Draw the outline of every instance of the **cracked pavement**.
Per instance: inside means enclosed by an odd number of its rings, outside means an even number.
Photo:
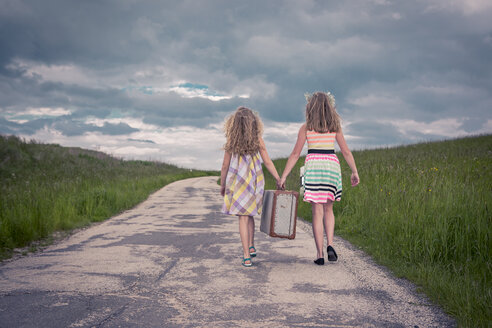
[[[240,266],[242,255],[237,218],[220,213],[222,201],[216,176],[177,181],[154,193],[143,203],[104,222],[80,231],[40,252],[0,264],[0,327],[366,327],[455,327],[455,322],[430,302],[407,280],[394,278],[388,270],[377,265],[366,255],[339,237],[335,237],[335,247],[339,256],[339,263],[320,266],[314,265],[315,248],[310,225],[299,219],[295,240],[276,239],[259,232],[259,219],[256,218],[256,246],[258,254],[251,269]]]

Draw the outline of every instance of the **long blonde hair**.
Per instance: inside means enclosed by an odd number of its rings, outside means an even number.
[[[224,149],[232,154],[243,155],[252,155],[257,153],[260,149],[260,138],[263,132],[263,125],[257,113],[254,112],[248,108],[244,107],[239,107],[234,113],[227,118],[224,127],[226,138],[227,140]]]
[[[335,107],[330,102],[327,95],[323,92],[315,92],[308,100],[306,107],[306,126],[308,131],[315,131],[319,133],[338,132],[341,126],[341,119],[337,112]]]

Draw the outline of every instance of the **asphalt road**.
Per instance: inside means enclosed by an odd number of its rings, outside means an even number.
[[[0,264],[0,327],[417,327],[455,327],[455,322],[417,293],[414,286],[402,279],[397,279],[347,242],[339,238],[335,239],[339,263],[321,266],[314,265],[315,248],[309,225],[300,220],[295,240],[273,239],[260,232],[257,218],[256,241],[258,256],[250,269],[240,265],[242,255],[237,218],[220,214],[221,200],[216,176],[178,181],[160,190],[136,207],[104,222],[83,230],[40,252]]]

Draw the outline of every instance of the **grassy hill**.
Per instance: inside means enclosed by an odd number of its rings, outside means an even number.
[[[342,201],[334,205],[336,221],[336,233],[362,248],[380,263],[388,267],[399,276],[412,280],[431,298],[457,319],[461,326],[472,327],[490,327],[492,323],[492,286],[491,282],[492,274],[492,135],[488,135],[440,142],[425,143],[401,147],[353,152],[362,183],[353,189],[349,184],[350,170],[340,154],[344,183]],[[298,191],[299,169],[305,161],[301,158],[289,177],[286,188]],[[311,205],[300,201],[299,216],[311,221]],[[274,181],[265,169],[268,189],[275,189]],[[285,158],[274,161],[279,173],[285,166]]]
[[[8,257],[12,254],[13,248],[26,246],[33,241],[48,238],[56,231],[73,229],[84,226],[92,222],[106,219],[145,200],[149,194],[167,184],[180,179],[208,175],[215,175],[219,173],[185,169],[163,163],[143,161],[126,161],[112,157],[104,153],[77,148],[68,148],[52,144],[41,144],[33,141],[27,142],[13,136],[0,136],[0,259]]]

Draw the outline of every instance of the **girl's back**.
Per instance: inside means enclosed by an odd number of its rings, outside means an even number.
[[[222,211],[227,214],[253,216],[261,213],[262,200],[264,189],[264,179],[260,154],[261,145],[260,138],[262,131],[262,124],[257,114],[244,107],[239,107],[235,113],[228,118],[225,124],[226,136],[227,139],[225,147],[226,154],[231,155],[226,177],[225,186],[224,202]]]
[[[235,215],[245,215],[252,216],[261,214],[262,203],[264,188],[264,177],[262,169],[261,160],[258,153],[253,155],[241,155],[233,154],[230,162],[225,185],[226,187],[224,198],[223,213]]]
[[[264,182],[262,167],[262,159],[266,167],[279,183],[280,179],[273,163],[269,157],[264,143],[261,137],[262,129],[262,124],[259,116],[246,107],[240,107],[227,120],[225,125],[226,141],[224,157],[221,172],[221,194],[224,198],[223,213],[237,215],[239,219],[239,229],[243,251],[242,265],[247,267],[252,266],[251,257],[256,257],[256,249],[254,245],[254,229],[255,225],[253,216],[260,214],[263,202]]]
[[[336,134],[336,132],[321,133],[314,131],[307,131],[306,133],[306,137],[308,145],[308,149],[319,149],[334,150],[334,146]]]

